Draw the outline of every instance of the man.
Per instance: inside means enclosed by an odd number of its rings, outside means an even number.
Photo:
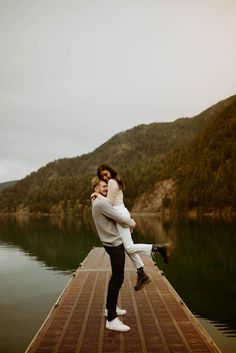
[[[117,302],[120,289],[123,283],[124,277],[125,252],[121,237],[118,232],[116,225],[118,223],[125,227],[129,227],[133,229],[136,225],[135,221],[128,216],[123,215],[113,207],[110,204],[105,198],[94,197],[92,200],[92,211],[93,217],[98,234],[103,245],[110,258],[112,270],[112,275],[109,282],[106,307],[107,316],[106,327],[108,329],[118,331],[127,331],[131,330],[128,326],[123,324],[117,317],[117,315],[125,315],[126,311],[117,307]],[[153,244],[148,246],[150,246],[150,250],[154,253],[159,253],[163,258],[165,263],[168,263],[170,255],[170,249],[169,244]],[[92,181],[93,189],[98,193],[106,197],[108,188],[107,183],[101,180],[96,176]],[[142,273],[138,273],[138,279],[137,286],[141,289],[146,282],[143,271]]]
[[[117,307],[117,304],[119,292],[124,280],[125,250],[120,236],[115,223],[119,223],[127,227],[134,228],[136,224],[134,220],[129,217],[122,215],[116,210],[104,199],[96,197],[92,202],[92,213],[96,228],[101,241],[106,251],[110,257],[112,272],[108,287],[106,307],[107,320],[106,323],[106,328],[112,330],[124,332],[129,331],[130,327],[124,324],[119,320],[118,315],[125,315],[126,311]],[[95,191],[106,197],[107,195],[107,183],[95,177],[92,182]]]

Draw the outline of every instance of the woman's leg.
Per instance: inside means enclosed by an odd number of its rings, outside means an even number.
[[[126,252],[130,258],[133,264],[137,271],[137,282],[135,286],[135,290],[138,291],[142,289],[146,284],[150,283],[150,280],[148,276],[144,271],[144,264],[141,259],[139,255],[140,254],[144,254],[150,256],[152,251],[152,245],[150,244],[134,244],[131,234],[130,228],[124,227],[117,223],[117,227],[118,231],[122,238],[123,244]],[[114,206],[121,214],[130,216],[130,214],[126,207],[124,205],[120,205],[118,206]]]
[[[144,267],[144,264],[140,257],[137,253],[132,253],[128,251],[128,247],[130,247],[130,243],[133,243],[132,236],[131,238],[131,233],[129,228],[125,228],[117,224],[117,228],[120,235],[121,235],[123,244],[126,252],[133,264],[136,269],[141,268],[139,267]]]
[[[130,230],[129,228],[125,228],[117,224],[117,228],[120,235],[121,235],[124,247],[127,254],[130,258],[133,264],[137,271],[137,282],[135,286],[135,290],[138,291],[142,289],[146,284],[150,283],[150,278],[149,278],[144,271],[144,264],[141,259],[138,253],[143,253],[147,255],[150,255],[152,247],[152,245],[140,244],[134,244],[132,239]],[[135,246],[138,245],[138,247]]]
[[[123,227],[119,224],[117,224],[117,228],[120,235],[121,235],[124,247],[132,262],[136,268],[137,269],[144,266],[144,265],[139,255],[140,254],[144,254],[149,256],[151,255],[152,245],[148,244],[134,244],[131,235],[130,229],[128,228]]]
[[[124,227],[117,223],[117,227],[118,231],[122,238],[123,244],[126,251],[134,265],[137,269],[144,266],[143,262],[138,254],[144,254],[150,256],[151,254],[152,249],[152,245],[150,244],[134,244],[131,234],[130,228]],[[121,214],[130,216],[130,214],[127,208],[123,205],[117,205],[119,206],[114,206]]]

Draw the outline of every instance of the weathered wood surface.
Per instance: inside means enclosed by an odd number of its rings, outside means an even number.
[[[87,256],[62,294],[28,348],[26,353],[75,353],[118,353],[122,352],[131,353],[162,353],[166,352],[173,353],[196,352],[200,353],[215,352],[221,352],[186,306],[181,300],[178,295],[150,258],[142,257],[145,264],[145,268],[152,281],[139,292],[133,291],[136,280],[136,273],[128,257],[126,258],[125,278],[120,297],[120,305],[127,310],[127,315],[121,319],[132,328],[128,333],[122,333],[106,330],[104,312],[107,287],[110,275],[110,267],[109,258],[103,248],[94,248]]]

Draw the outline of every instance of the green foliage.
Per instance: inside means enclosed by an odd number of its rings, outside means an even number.
[[[173,175],[177,181],[177,192],[178,208],[200,208],[204,210],[211,211],[216,209],[220,210],[233,205],[234,186],[236,178],[236,162],[235,155],[236,131],[236,103],[235,100],[225,110],[219,114],[212,120],[203,133],[194,138],[189,145],[179,151],[179,157],[176,172],[172,169]]]
[[[90,181],[96,173],[97,166],[104,162],[111,164],[119,173],[126,183],[125,196],[125,202],[128,208],[132,207],[135,199],[145,191],[153,189],[155,183],[171,177],[176,183],[176,198],[172,204],[168,198],[163,198],[163,206],[175,208],[180,211],[186,211],[192,208],[208,211],[236,206],[236,95],[215,105],[193,118],[182,118],[170,123],[154,123],[147,125],[140,125],[114,136],[91,153],[73,158],[66,158],[54,161],[34,172],[11,187],[4,189],[0,194],[0,212],[14,212],[25,208],[32,212],[41,212],[45,213],[54,212],[78,213],[90,206],[89,198],[91,191]]]

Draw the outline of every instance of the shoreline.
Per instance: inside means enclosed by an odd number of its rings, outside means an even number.
[[[186,212],[181,212],[172,211],[168,209],[164,209],[160,211],[156,212],[130,212],[132,216],[140,216],[144,217],[147,216],[156,217],[160,219],[176,219],[185,218],[195,220],[199,220],[208,218],[211,219],[221,219],[225,221],[229,221],[230,222],[236,220],[236,210],[230,208],[220,211],[221,210],[216,210],[208,212],[201,212],[196,209],[190,210]],[[0,212],[0,217],[17,217],[30,218],[53,217],[65,218],[74,217],[82,217],[88,215],[88,209],[86,209],[82,212],[73,214],[64,212],[53,213],[33,212],[26,211],[10,212]]]

